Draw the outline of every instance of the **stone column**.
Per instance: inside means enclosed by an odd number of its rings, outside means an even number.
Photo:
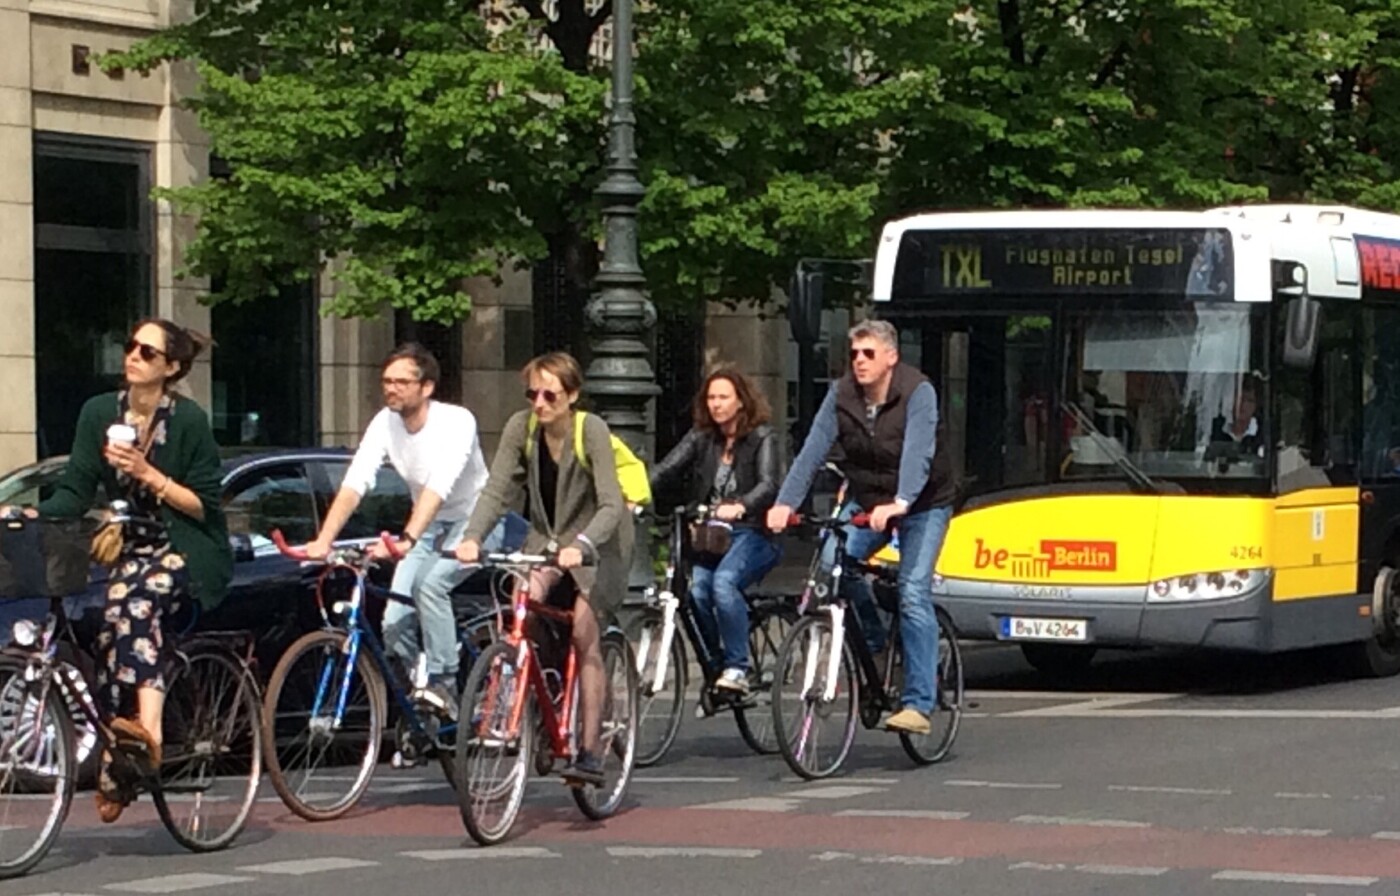
[[[27,0],[0,0],[0,235],[0,318],[6,322],[0,329],[0,382],[6,383],[0,403],[0,469],[7,470],[34,460],[36,453],[36,404],[34,314],[33,142],[32,127],[30,20]]]

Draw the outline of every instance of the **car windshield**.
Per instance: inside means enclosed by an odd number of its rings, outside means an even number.
[[[1067,479],[1122,475],[1125,463],[1149,477],[1264,477],[1269,433],[1262,369],[1263,308],[1202,302],[1168,309],[1146,310],[1117,306],[1067,315],[1063,420],[1066,455],[1061,469]]]

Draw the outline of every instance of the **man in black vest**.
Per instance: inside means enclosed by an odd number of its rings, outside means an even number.
[[[886,543],[897,520],[900,555],[898,583],[905,669],[902,708],[885,722],[886,729],[921,734],[930,731],[930,716],[935,707],[938,628],[931,591],[933,570],[952,515],[954,483],[946,453],[936,452],[939,423],[935,388],[920,371],[899,361],[897,332],[885,321],[864,321],[850,331],[851,372],[832,385],[768,515],[768,526],[776,532],[785,528],[794,508],[804,501],[816,475],[834,444],[841,444],[850,499],[841,512],[845,519],[863,511],[870,513],[870,528],[847,527],[847,552],[853,557],[868,558]],[[857,610],[872,651],[882,650],[886,635],[875,609],[869,585],[863,576],[850,575],[841,577],[842,593]],[[827,546],[834,557],[834,543]]]

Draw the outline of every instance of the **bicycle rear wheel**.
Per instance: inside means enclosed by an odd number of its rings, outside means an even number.
[[[858,715],[856,711],[859,694],[854,662],[848,646],[843,644],[835,669],[835,682],[830,681],[832,652],[835,647],[831,622],[827,615],[805,617],[792,628],[779,651],[772,691],[774,734],[784,759],[795,774],[810,781],[835,774],[845,761],[855,737]],[[828,697],[828,683],[834,684]]]
[[[52,679],[36,682],[24,681],[25,662],[0,656],[0,880],[25,874],[45,857],[60,832],[72,801],[77,771],[74,730],[68,712]]]
[[[759,755],[766,755],[778,752],[779,746],[773,723],[772,700],[772,685],[779,659],[779,649],[798,617],[796,609],[789,604],[761,610],[756,606],[751,615],[749,642],[752,671],[751,702],[734,710],[735,721],[746,744]]]
[[[634,765],[637,736],[638,686],[636,668],[631,649],[626,639],[618,631],[609,631],[602,636],[601,644],[605,681],[604,706],[601,714],[602,728],[599,753],[604,767],[604,783],[601,787],[586,786],[572,788],[571,792],[580,810],[590,819],[602,820],[615,813],[624,799]],[[577,727],[580,717],[576,710],[575,723]]]
[[[273,787],[289,810],[310,821],[324,821],[341,817],[358,803],[371,782],[379,756],[386,712],[385,682],[367,654],[357,651],[353,670],[348,668],[347,633],[327,630],[309,633],[296,641],[280,659],[269,681],[262,712],[262,738],[267,747],[267,770]]]
[[[232,843],[244,826],[256,799],[263,759],[258,688],[245,664],[221,648],[203,647],[188,656],[177,657],[169,666],[163,724],[163,757],[152,796],[162,822],[177,842],[193,852],[221,850]]]
[[[931,729],[928,735],[916,735],[900,732],[900,742],[907,754],[917,765],[929,765],[940,761],[946,757],[956,738],[960,725],[963,703],[964,681],[962,660],[955,629],[949,616],[939,607],[936,611],[939,629],[938,660],[935,709],[931,716]]]
[[[657,682],[657,673],[660,662],[664,619],[660,612],[648,611],[641,619],[636,640],[636,661],[638,672],[638,732],[635,764],[639,767],[647,767],[660,761],[670,749],[678,734],[682,719],[687,681],[687,659],[682,634],[678,625],[673,633],[665,673],[659,686]]]
[[[517,666],[518,649],[501,641],[485,649],[472,668],[461,694],[456,741],[454,783],[461,816],[470,836],[481,845],[497,844],[508,836],[519,813],[528,780],[535,729],[534,695],[529,686],[527,670]]]

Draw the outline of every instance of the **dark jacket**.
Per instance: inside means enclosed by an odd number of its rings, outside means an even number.
[[[221,503],[222,470],[208,415],[194,400],[177,396],[169,418],[164,443],[158,442],[151,447],[147,460],[174,481],[196,493],[205,512],[202,521],[186,515],[166,504],[160,508],[173,549],[185,558],[196,599],[207,609],[218,604],[224,598],[232,573],[233,560]],[[115,469],[102,458],[106,428],[118,418],[118,392],[97,395],[86,402],[80,412],[70,459],[53,495],[39,505],[40,514],[61,518],[79,518],[92,507],[99,481],[105,484],[107,495],[120,495]]]
[[[904,443],[908,402],[915,389],[929,380],[911,365],[901,363],[895,369],[885,401],[877,411],[873,428],[869,425],[863,392],[849,373],[835,385],[838,432],[837,443],[844,456],[843,470],[849,479],[852,496],[862,507],[870,508],[892,501],[897,494]],[[944,436],[944,427],[940,418],[935,437],[935,451],[926,485],[908,509],[911,513],[952,504],[955,496],[955,483]]]
[[[735,441],[733,469],[737,481],[736,498],[745,508],[745,521],[754,524],[761,523],[762,516],[775,501],[782,477],[777,440],[770,426],[764,424]],[[687,502],[704,503],[709,498],[723,454],[724,436],[718,432],[693,427],[653,470],[650,477],[653,493],[666,482],[678,476],[687,476]]]

